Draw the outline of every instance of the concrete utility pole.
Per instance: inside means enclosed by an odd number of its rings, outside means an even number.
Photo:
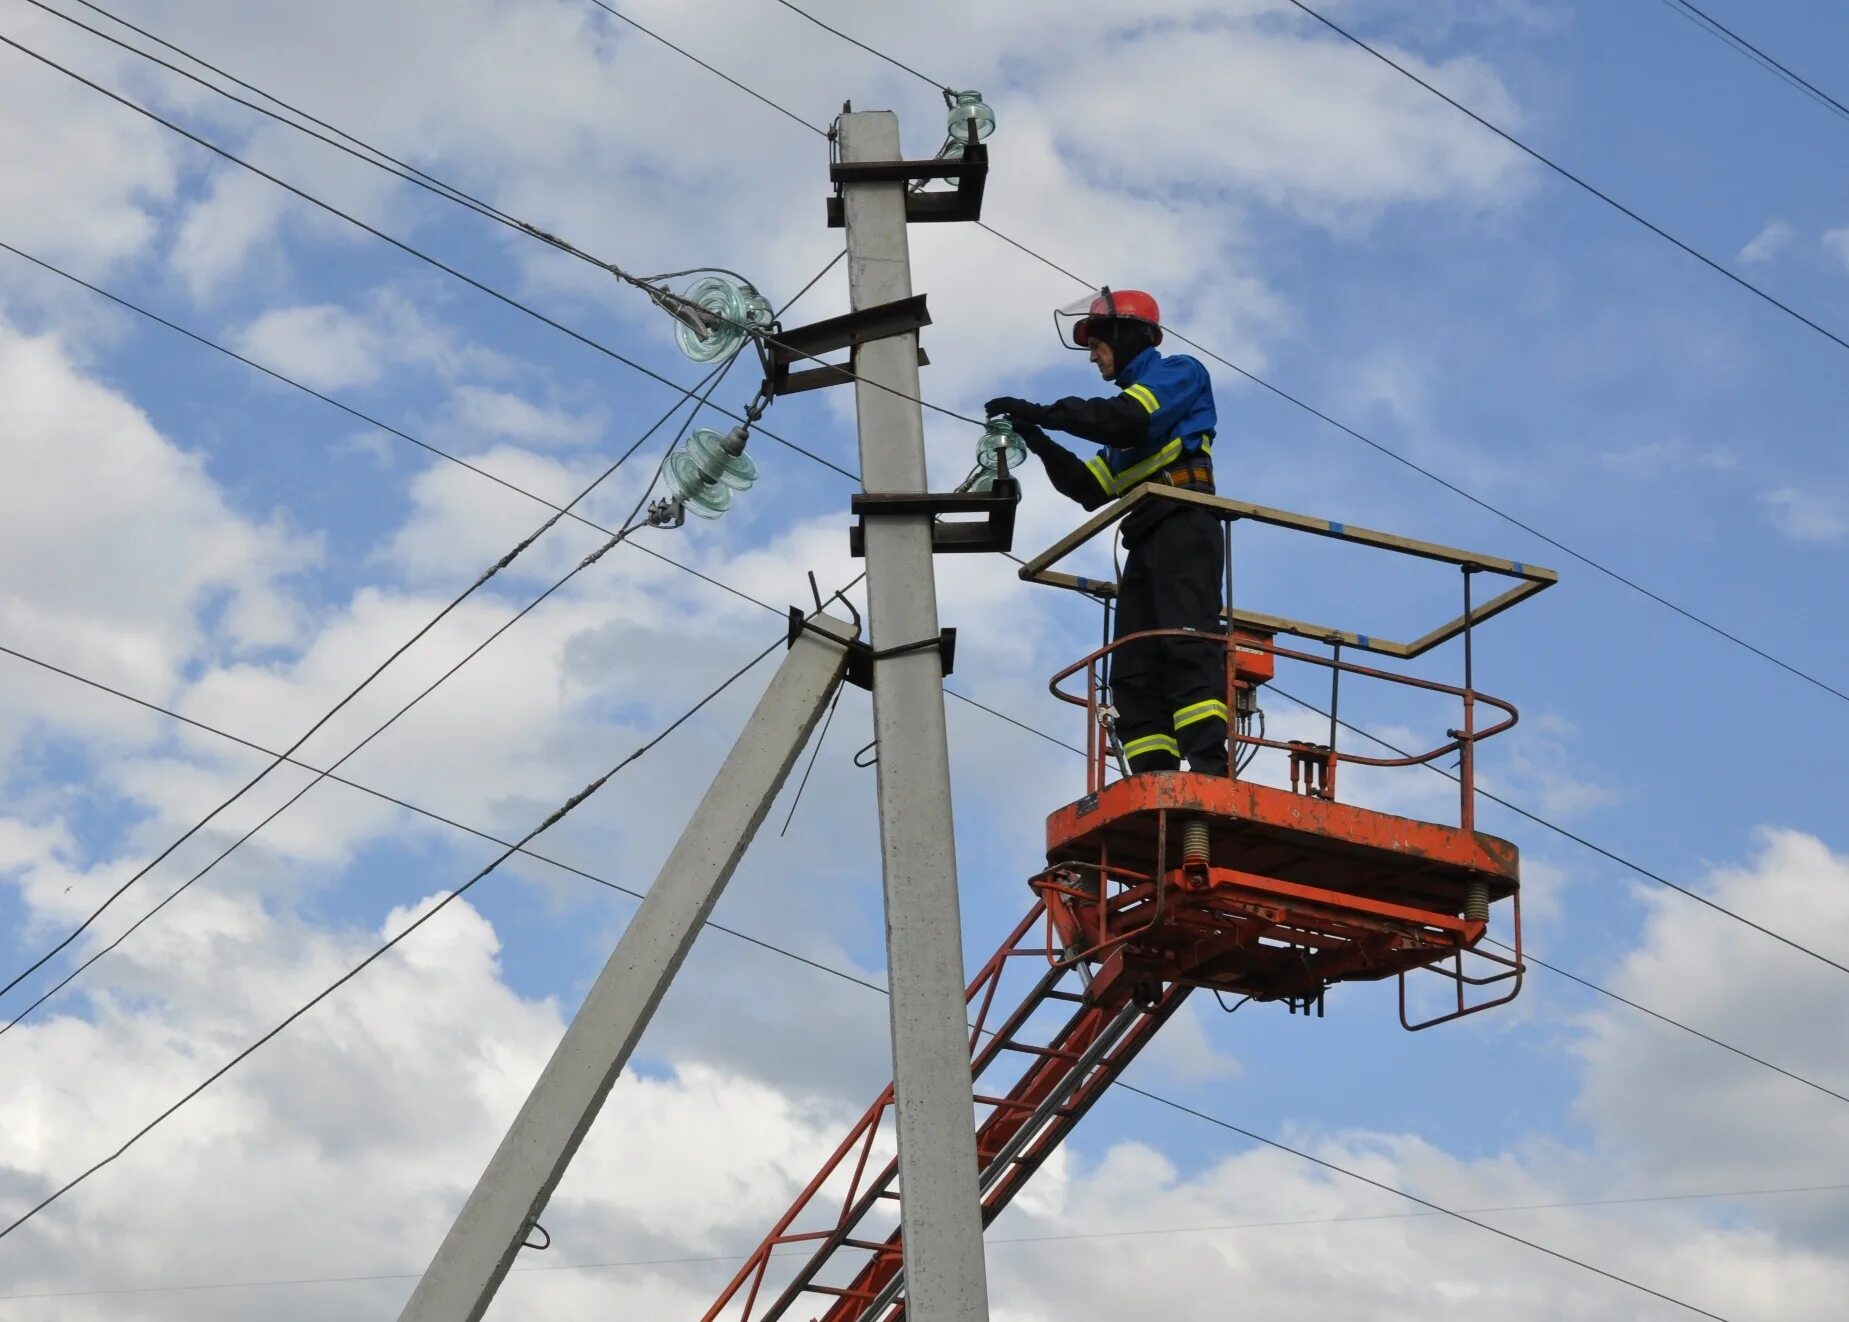
[[[856,627],[820,614],[811,623],[833,638],[805,630],[797,639],[564,1036],[400,1316],[402,1322],[476,1322],[484,1313],[598,1112],[841,679]],[[965,1059],[962,1077],[967,1107],[969,1075]]]
[[[907,1315],[914,1322],[986,1322],[988,1316],[943,689],[943,658],[934,647],[875,661],[873,699],[885,898]],[[916,330],[857,345],[855,386],[862,477],[867,493],[925,493],[927,488]],[[938,637],[931,515],[921,514],[864,520],[871,642],[876,652]],[[857,311],[911,297],[905,182],[849,182],[842,185],[852,307]],[[900,161],[899,123],[892,112],[844,113],[838,122],[842,162]]]

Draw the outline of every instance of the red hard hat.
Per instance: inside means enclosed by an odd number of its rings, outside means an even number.
[[[1085,348],[1089,342],[1092,319],[1119,318],[1140,321],[1149,325],[1154,333],[1154,343],[1159,345],[1162,339],[1160,312],[1156,298],[1141,290],[1113,290],[1105,289],[1092,298],[1084,311],[1071,326],[1071,343],[1076,347]],[[1069,317],[1078,312],[1077,307],[1061,312]]]

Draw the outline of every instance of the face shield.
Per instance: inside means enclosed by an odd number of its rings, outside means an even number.
[[[1063,346],[1078,351],[1089,351],[1091,331],[1095,320],[1099,321],[1116,316],[1115,300],[1108,287],[1092,292],[1054,311],[1056,334]]]

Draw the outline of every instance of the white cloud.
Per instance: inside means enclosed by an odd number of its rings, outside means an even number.
[[[1760,500],[1773,524],[1780,532],[1796,541],[1813,544],[1836,543],[1849,533],[1849,511],[1842,500],[1827,492],[1793,487],[1783,487],[1762,494]]]
[[[449,416],[457,426],[481,435],[544,448],[585,446],[603,434],[606,420],[600,413],[580,413],[561,406],[539,405],[517,394],[482,386],[464,385],[456,389],[450,404]]]
[[[4,1244],[10,1293],[390,1273],[390,1280],[132,1296],[146,1320],[389,1315],[404,1295],[562,1030],[562,1007],[512,992],[500,967],[500,937],[466,900],[455,904],[144,1142]],[[1637,1318],[1643,1296],[1277,1151],[1243,1148],[1183,1167],[1145,1141],[1059,1154],[989,1237],[991,1290],[997,1319],[1220,1315],[1228,1291],[1265,1317],[1307,1322],[1337,1308],[1391,1320],[1443,1316],[1463,1300],[1520,1321]],[[10,1208],[78,1169],[429,902],[394,909],[374,932],[327,932],[243,899],[212,895],[186,911],[144,955],[138,996],[99,996],[91,1021],[64,1017],[16,1030],[4,1043],[29,1086],[0,1095],[0,1129],[13,1137],[0,1187]],[[1837,1109],[1798,1110],[1788,1085],[1638,1019],[1600,1013],[1591,1018],[1584,1103],[1601,1141],[1588,1151],[1538,1141],[1467,1157],[1404,1134],[1291,1130],[1283,1137],[1315,1155],[1453,1208],[1478,1209],[1816,1182],[1843,1141]],[[544,1218],[558,1258],[521,1265],[739,1254],[751,1247],[846,1129],[856,1105],[787,1089],[723,1065],[671,1063],[622,1080]],[[1489,1222],[1733,1318],[1833,1319],[1849,1277],[1840,1237],[1816,1218],[1842,1208],[1841,1196],[1480,1213]],[[1750,959],[1769,992],[1815,993],[1748,933],[1670,899],[1619,987],[1717,1029],[1756,1010],[1712,981],[1681,975],[1688,959]],[[697,1314],[737,1264],[736,1260],[592,1272],[518,1272],[504,1288],[493,1317],[617,1310],[656,1317]],[[1774,922],[1849,889],[1849,866],[1802,837],[1772,834],[1756,868],[1716,878],[1723,900],[1750,892]],[[1788,1017],[1775,1048],[1800,1067],[1833,1078],[1831,1024]],[[1103,1110],[1173,1143],[1193,1121],[1125,1096]],[[122,1317],[125,1295],[46,1300],[43,1316],[73,1322]],[[97,1242],[111,1244],[108,1275],[97,1272]]]
[[[172,198],[179,183],[177,140],[161,128],[126,111],[11,48],[5,52],[7,74],[0,82],[0,121],[9,124],[5,168],[0,170],[0,226],[8,241],[45,258],[94,272],[121,262],[146,248],[159,230],[161,208]],[[17,12],[9,36],[66,63],[73,47],[62,24],[32,10]],[[85,70],[107,82],[123,61],[92,49],[84,51]]]
[[[0,485],[0,541],[12,570],[0,599],[0,626],[15,645],[56,659],[87,674],[157,697],[169,693],[180,667],[207,642],[194,616],[216,593],[229,596],[222,633],[212,645],[232,649],[278,645],[294,638],[303,620],[278,581],[315,560],[315,544],[294,537],[281,522],[253,523],[230,508],[200,459],[161,435],[142,412],[124,397],[87,377],[55,336],[26,337],[0,321],[0,428],[8,438],[8,480]],[[69,719],[89,705],[66,694],[43,713]]]
[[[375,291],[359,310],[331,304],[287,306],[266,310],[236,334],[234,344],[247,356],[315,388],[331,392],[376,384],[394,366],[416,366],[449,381],[463,374],[501,375],[507,362],[500,354],[465,341],[456,330],[423,311],[400,289],[388,288]]]
[[[237,336],[236,343],[241,352],[311,386],[330,391],[378,382],[384,371],[385,339],[373,324],[342,308],[326,304],[275,309],[263,313]]]
[[[1796,230],[1788,223],[1776,217],[1767,221],[1758,232],[1736,255],[1736,260],[1747,265],[1766,264],[1787,249],[1796,235]]]
[[[1845,270],[1849,270],[1849,225],[1826,231],[1822,236],[1822,242],[1825,249]]]
[[[175,235],[171,259],[176,270],[186,282],[196,301],[210,297],[246,270],[254,254],[262,247],[273,263],[285,260],[282,244],[269,242],[284,212],[287,195],[268,180],[229,165],[214,175],[207,195],[187,211]],[[268,282],[276,282],[284,273],[273,269],[263,272]]]
[[[1603,1148],[1626,1152],[1648,1178],[1740,1188],[1827,1183],[1843,1175],[1841,1154],[1849,1147],[1849,1111],[1832,1098],[1620,1008],[1601,1008],[1583,1018],[1586,1082],[1578,1106]],[[1616,991],[1726,1041],[1750,1044],[1754,1053],[1840,1091],[1849,1091],[1849,1077],[1838,1039],[1845,997],[1842,974],[1675,894],[1653,889],[1643,895],[1649,914],[1642,942],[1604,981]],[[1849,960],[1849,861],[1810,835],[1766,829],[1750,865],[1716,868],[1702,893],[1776,931],[1790,932],[1834,959]],[[1849,1209],[1840,1198],[1768,1204],[1767,1221],[1809,1241],[1842,1245]],[[1768,1016],[1766,1007],[1783,1005],[1793,1012]]]

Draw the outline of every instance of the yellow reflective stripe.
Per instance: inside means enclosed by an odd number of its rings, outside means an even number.
[[[1159,451],[1116,476],[1116,490],[1126,490],[1172,464],[1182,455],[1183,440],[1175,437]]]
[[[1123,393],[1134,399],[1152,414],[1158,410],[1159,405],[1155,396],[1147,387],[1140,385],[1133,385],[1125,388]]]
[[[1212,436],[1203,437],[1201,448],[1201,453],[1211,457],[1212,449]]]
[[[1228,718],[1228,708],[1223,700],[1211,699],[1195,703],[1175,711],[1172,720],[1173,728],[1178,731],[1190,725],[1204,720],[1216,718],[1224,721]]]
[[[1124,745],[1124,755],[1129,760],[1152,752],[1165,752],[1179,759],[1180,751],[1178,743],[1172,735],[1155,734],[1129,741]]]
[[[1102,456],[1098,455],[1089,460],[1086,466],[1096,478],[1107,495],[1115,495],[1117,490],[1116,481],[1108,465]]]

